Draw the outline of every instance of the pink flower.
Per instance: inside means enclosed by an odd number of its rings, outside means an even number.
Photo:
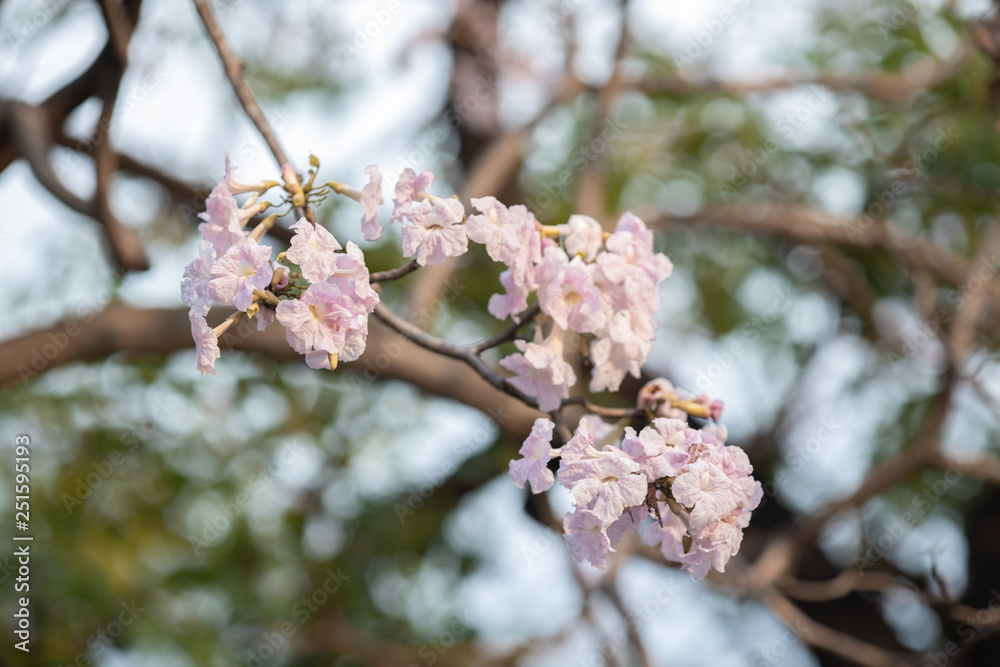
[[[561,328],[568,328],[581,333],[595,332],[601,328],[603,318],[601,293],[594,283],[591,275],[592,269],[577,256],[570,260],[559,247],[550,247],[545,250],[541,263],[536,266],[534,276],[538,286],[538,299],[542,311],[551,316]]]
[[[610,269],[621,271],[624,279],[633,269],[645,272],[652,283],[657,283],[669,276],[672,271],[672,262],[664,255],[653,252],[653,234],[638,217],[627,211],[618,220],[615,231],[609,238],[605,244],[612,259],[619,258],[625,263],[612,262]]]
[[[559,471],[560,483],[570,489],[578,506],[586,506],[607,525],[616,520],[626,508],[641,504],[645,501],[648,484],[647,479],[640,472],[640,466],[625,456],[618,450],[603,451],[597,459],[586,459],[561,466]]]
[[[260,211],[260,206],[256,205],[256,194],[241,208],[233,195],[260,189],[260,184],[246,185],[235,180],[234,172],[227,154],[225,175],[212,191],[206,201],[206,211],[198,215],[203,221],[198,227],[203,239],[212,243],[217,254],[221,256],[231,247],[240,244],[246,235],[244,228],[248,220]]]
[[[620,517],[608,526],[606,530],[610,543],[610,547],[616,547],[626,532],[632,531],[637,532],[642,523],[648,516],[648,510],[644,504],[626,508],[623,512]]]
[[[530,290],[517,285],[513,281],[512,271],[509,269],[502,272],[499,277],[500,284],[507,290],[505,294],[498,293],[491,295],[488,304],[488,312],[498,319],[502,320],[522,312],[528,307],[527,300]]]
[[[413,222],[402,230],[402,247],[404,256],[411,256],[419,250],[417,260],[420,265],[443,263],[449,257],[459,256],[467,252],[468,246],[465,226],[460,224],[464,217],[464,207],[457,199],[436,199],[433,203],[425,201],[411,208],[407,215]]]
[[[687,452],[688,447],[687,445],[689,433],[699,433],[690,428],[686,421],[681,419],[669,418],[658,418],[653,420],[653,426],[664,439],[668,446],[680,448]]]
[[[640,465],[640,470],[649,481],[653,481],[667,477],[676,476],[680,467],[688,463],[689,457],[686,452],[672,447],[668,447],[663,437],[655,429],[648,427],[642,429],[637,435],[632,427],[626,427],[625,436],[621,445],[623,452]]]
[[[671,487],[674,498],[684,506],[692,508],[690,522],[693,529],[703,528],[729,515],[737,507],[737,502],[732,491],[734,482],[718,467],[702,459],[688,465],[685,471],[677,476]]]
[[[596,259],[599,269],[596,280],[604,292],[610,296],[615,310],[632,309],[638,317],[652,318],[658,310],[657,285],[672,273],[672,263],[664,254],[653,252],[653,235],[640,219],[630,213],[625,213],[620,218],[615,231],[606,242],[607,251],[599,254]]]
[[[546,467],[552,456],[551,441],[553,436],[554,422],[544,418],[538,418],[535,422],[530,435],[524,442],[519,451],[523,458],[510,461],[509,471],[514,483],[520,488],[524,488],[525,481],[530,481],[532,493],[541,493],[551,488],[554,482],[553,472]]]
[[[417,175],[412,168],[406,168],[400,176],[395,187],[394,209],[389,222],[401,222],[413,202],[427,198],[427,190],[434,182],[435,176],[431,171],[426,170]]]
[[[528,395],[536,398],[539,409],[546,412],[556,409],[569,394],[569,387],[576,383],[576,377],[572,368],[563,358],[562,330],[555,326],[545,341],[541,340],[541,331],[537,331],[535,342],[527,343],[522,340],[516,340],[515,344],[521,352],[506,357],[500,361],[500,365],[515,373],[515,377],[509,379],[510,384]]]
[[[707,553],[711,564],[717,571],[724,572],[725,565],[731,557],[737,553],[742,543],[742,526],[735,525],[734,521],[735,517],[731,518],[727,518],[716,522],[696,533],[694,547]]]
[[[348,335],[367,325],[368,313],[363,307],[359,308],[353,297],[328,283],[314,283],[296,300],[282,300],[276,308],[277,319],[286,327],[286,337],[291,347],[301,354],[305,354],[312,350],[317,350],[332,354],[339,354],[344,351]]]
[[[331,368],[329,354],[336,354],[339,361],[354,361],[364,352],[368,333],[368,316],[379,302],[378,295],[371,286],[363,253],[356,244],[348,241],[345,253],[329,252],[329,263],[324,265],[324,273],[330,272],[322,282],[313,282],[298,299],[282,300],[276,310],[277,319],[286,327],[286,337],[293,349],[306,356],[306,364],[313,368]]]
[[[364,324],[352,331],[346,336],[344,346],[338,356],[338,362],[348,362],[357,360],[365,350],[367,333],[367,319]],[[321,350],[313,350],[305,354],[306,363],[310,368],[331,370],[330,354]]]
[[[651,350],[651,337],[647,338],[636,331],[636,322],[629,310],[616,312],[604,336],[599,338],[591,345],[590,356],[594,366],[590,384],[590,391],[597,392],[605,390],[617,391],[627,372],[638,378],[641,374],[641,366]]]
[[[494,261],[504,262],[511,270],[513,282],[520,287],[534,288],[532,275],[534,264],[541,260],[541,240],[536,219],[523,205],[517,205],[507,208],[493,197],[473,198],[470,203],[483,214],[470,216],[467,222],[468,234],[471,240],[486,245],[487,252]]]
[[[569,442],[560,449],[560,457],[561,461],[560,474],[562,474],[563,467],[567,464],[583,460],[598,458],[601,453],[594,447],[595,435],[590,426],[587,418],[582,418],[579,423],[575,433]]]
[[[208,325],[204,315],[192,311],[189,315],[192,335],[196,347],[197,367],[203,376],[207,374],[217,375],[214,365],[216,360],[221,356],[217,337],[212,328]]]
[[[337,253],[334,257],[332,271],[325,281],[348,293],[370,313],[379,301],[378,295],[371,286],[369,280],[369,273],[366,266],[363,252],[357,245],[349,241],[345,253]]]
[[[259,331],[263,331],[272,324],[275,318],[275,312],[269,307],[264,306],[263,304],[259,304],[259,310],[257,315],[255,316],[257,329]]]
[[[362,188],[360,201],[363,213],[361,223],[363,235],[366,241],[376,241],[382,237],[382,228],[379,215],[379,206],[383,201],[381,189],[382,176],[376,165],[369,165],[365,170],[369,177],[369,182]]]
[[[290,248],[286,253],[286,257],[301,268],[302,274],[310,283],[325,281],[333,272],[337,251],[341,249],[341,245],[329,231],[320,225],[314,225],[303,217],[290,227],[295,233],[291,240]]]
[[[662,524],[654,519],[647,527],[643,535],[643,542],[650,547],[660,545],[661,552],[668,561],[681,562],[685,554],[685,550],[683,542],[684,538],[688,536],[686,527],[681,519],[670,511],[669,506],[665,503],[660,503],[659,508]]]
[[[559,226],[560,231],[564,236],[565,251],[572,257],[577,255],[587,262],[593,262],[601,248],[603,241],[603,230],[599,222],[588,216],[582,215],[570,215],[567,224]]]
[[[182,300],[190,308],[192,313],[196,312],[205,315],[209,312],[212,302],[208,292],[208,284],[211,277],[211,270],[216,260],[216,254],[213,245],[208,241],[201,239],[198,243],[198,256],[186,266],[181,284]]]
[[[308,352],[304,355],[307,364],[309,368],[331,370],[330,353],[322,350],[313,350]]]
[[[485,245],[488,253],[492,259],[509,264],[511,260],[519,251],[519,239],[521,227],[525,227],[528,219],[517,211],[509,210],[493,196],[471,199],[472,205],[483,214],[470,216],[467,223],[469,236],[471,240]]]
[[[672,265],[664,255],[653,252],[653,237],[642,221],[630,213],[626,213],[619,220],[616,230],[606,242],[607,251],[599,253],[596,258],[597,267],[594,271],[594,282],[602,294],[602,308],[609,317],[598,323],[595,333],[599,339],[591,346],[591,357],[594,367],[591,383],[591,391],[617,390],[626,373],[639,377],[640,369],[648,356],[658,326],[655,317],[658,308],[657,285],[671,273]]]
[[[575,561],[582,562],[587,561],[602,571],[606,570],[605,560],[610,547],[609,539],[605,531],[605,525],[597,515],[585,509],[578,509],[572,513],[567,515],[564,520],[564,537],[570,552]]]
[[[211,272],[212,277],[208,284],[208,293],[214,301],[222,305],[233,305],[244,312],[251,305],[254,290],[263,290],[269,285],[274,272],[270,264],[271,246],[260,246],[254,239],[248,238],[241,245],[230,248],[214,265]]]

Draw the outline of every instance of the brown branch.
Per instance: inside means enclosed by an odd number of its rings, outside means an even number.
[[[230,47],[209,6],[207,0],[192,0],[206,30],[222,61],[225,73],[243,109],[265,141],[279,166],[291,164],[268,120],[243,76],[244,63]],[[296,218],[304,217],[315,225],[315,216],[307,202],[304,206],[294,206]]]
[[[593,146],[595,141],[600,138],[606,127],[612,105],[626,87],[622,64],[626,54],[629,42],[628,11],[628,0],[623,0],[619,3],[620,25],[616,39],[612,72],[610,77],[597,92],[587,138],[587,146]],[[578,213],[598,218],[604,213],[607,205],[607,184],[604,175],[604,152],[598,152],[584,167],[575,186],[574,210]]]
[[[415,271],[422,266],[414,259],[403,266],[385,271],[372,273],[369,278],[369,282],[373,284],[397,280]]]
[[[625,628],[627,639],[636,657],[637,663],[640,667],[648,667],[652,664],[644,648],[641,636],[637,627],[632,621],[631,616],[624,603],[619,592],[616,578],[603,577],[600,590],[612,604],[620,616]]]
[[[195,6],[206,30],[222,61],[225,73],[243,109],[265,141],[279,165],[290,164],[288,158],[249,86],[243,76],[244,63],[230,47],[216,20],[206,0],[193,0]]]
[[[593,403],[583,395],[577,395],[566,398],[562,402],[562,407],[573,405],[579,405],[583,407],[585,411],[594,414],[607,418],[616,419],[630,418],[642,412],[636,408],[607,408]]]
[[[777,583],[778,587],[791,598],[808,602],[822,602],[840,599],[853,592],[860,591],[883,591],[890,587],[903,585],[892,575],[885,572],[861,572],[854,569],[844,571],[832,579],[824,581],[809,581],[797,579],[788,575],[781,578]]]
[[[136,176],[150,180],[163,187],[173,199],[175,204],[179,204],[193,212],[204,211],[204,202],[213,187],[206,184],[198,186],[189,184],[179,180],[127,155],[115,152],[120,171],[126,171]],[[86,155],[90,154],[95,149],[90,142],[78,140],[61,132],[55,138],[56,144]],[[286,227],[276,225],[268,231],[269,235],[287,244],[290,243],[293,233]],[[252,227],[262,220],[264,216],[256,216],[247,226]],[[190,221],[197,225],[199,221],[194,215],[190,217]],[[190,216],[183,215],[181,217],[187,218]]]
[[[821,649],[855,663],[867,667],[910,667],[911,663],[893,655],[889,652],[852,636],[816,622],[773,587],[768,587],[757,591],[758,598],[803,641],[810,646]]]
[[[509,394],[531,407],[538,407],[535,399],[527,395],[512,385],[501,375],[488,366],[474,351],[474,347],[453,344],[428,334],[408,321],[392,312],[384,303],[378,303],[372,314],[386,325],[419,346],[438,354],[459,360],[466,364],[496,389]]]
[[[881,249],[895,254],[912,267],[921,267],[955,285],[961,285],[970,271],[970,261],[949,252],[931,241],[910,236],[894,223],[888,221],[883,225],[872,224],[863,217],[852,219],[801,206],[773,203],[750,202],[734,204],[710,205],[692,216],[663,218],[651,224],[667,228],[671,223],[690,224],[706,222],[745,232],[770,234],[795,241],[809,243],[832,243],[872,250]],[[992,281],[985,287],[994,303],[1000,304],[1000,283]]]
[[[965,278],[962,282],[962,300],[958,306],[949,337],[948,346],[953,365],[961,367],[967,357],[975,338],[976,330],[986,302],[987,293],[986,284],[981,285],[979,289],[970,290],[963,287],[970,285],[982,266],[989,267],[989,272],[985,279],[979,279],[986,283],[992,282],[995,274],[995,266],[994,259],[1000,251],[1000,223],[995,223],[987,234],[978,251],[975,259],[969,267]]]
[[[335,655],[348,655],[371,667],[396,667],[400,665],[425,664],[427,647],[409,646],[374,635],[353,623],[344,615],[336,613],[317,618],[308,625],[303,637],[298,640],[295,653],[299,657],[314,656],[328,659],[331,653]],[[515,649],[504,656],[485,652],[473,641],[463,641],[453,644],[440,645],[441,651],[433,653],[434,663],[441,667],[465,667],[469,665],[480,665],[484,667],[511,667],[517,663],[522,651]]]
[[[929,462],[941,470],[953,470],[996,486],[1000,486],[1000,459],[993,456],[985,455],[967,460],[961,460],[950,457],[938,452]]]
[[[89,202],[81,199],[66,189],[54,172],[47,157],[54,144],[49,128],[49,119],[44,108],[31,106],[20,102],[8,101],[4,106],[4,121],[11,129],[14,146],[25,159],[39,183],[61,202],[76,212],[93,218],[103,226],[113,259],[124,270],[142,271],[150,268],[139,235],[135,230],[124,226],[112,216],[102,216],[99,197]],[[100,144],[107,143],[106,137]]]
[[[959,56],[947,62],[926,59],[915,62],[899,72],[872,72],[859,75],[847,75],[831,72],[814,75],[789,74],[742,82],[704,78],[700,79],[687,79],[675,76],[641,79],[630,83],[647,95],[715,95],[731,97],[740,97],[750,94],[771,92],[810,85],[821,86],[835,92],[859,92],[871,98],[899,102],[905,102],[936,87],[953,77],[972,58],[973,50],[966,44]]]
[[[133,25],[125,6],[121,0],[99,0],[109,34],[109,41],[112,46],[119,61],[124,66],[128,60],[128,46],[132,37]]]
[[[921,468],[933,465],[937,458],[941,434],[949,411],[954,381],[951,371],[945,373],[943,387],[932,400],[922,424],[920,434],[910,446],[899,454],[868,473],[861,485],[853,494],[837,502],[832,503],[801,525],[797,540],[799,553],[816,539],[826,522],[846,509],[859,507],[872,498],[898,483]]]
[[[71,363],[101,360],[117,353],[163,355],[194,347],[186,309],[140,309],[118,304],[106,307],[0,344],[0,387],[27,385],[42,373]],[[412,384],[429,394],[458,401],[489,415],[509,438],[518,442],[523,439],[540,413],[488,384],[465,364],[425,350],[375,323],[370,328],[366,350],[358,361],[344,364],[343,368],[357,376],[352,382],[361,384],[385,380],[399,380]],[[257,332],[253,321],[245,318],[219,340],[224,360],[234,350],[256,353],[274,361],[302,363],[302,358],[287,344],[283,327],[277,322],[264,332]],[[221,321],[228,312],[218,311],[209,314],[209,322]]]
[[[503,331],[471,347],[474,354],[479,354],[514,339],[521,328],[533,320],[541,311],[540,305],[537,302],[521,315],[518,321],[512,324]]]

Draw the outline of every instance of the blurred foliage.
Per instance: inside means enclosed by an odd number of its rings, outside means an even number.
[[[348,577],[316,614],[343,618],[377,638],[416,646],[437,636],[453,618],[451,591],[482,563],[447,537],[449,523],[463,503],[504,472],[517,444],[503,439],[484,417],[395,383],[358,386],[343,375],[312,373],[300,363],[285,365],[232,352],[220,361],[218,378],[193,378],[190,352],[165,359],[133,355],[54,370],[33,383],[0,391],[4,433],[26,432],[32,435],[32,563],[33,665],[101,664],[109,653],[93,635],[111,628],[125,603],[144,608],[113,644],[195,665],[247,664],[247,653],[285,621],[307,635],[298,601],[313,594],[332,570]],[[912,235],[932,239],[958,255],[974,258],[1000,191],[999,147],[990,63],[974,55],[941,83],[900,103],[873,99],[857,91],[826,92],[816,116],[786,135],[779,119],[800,107],[815,86],[734,96],[700,92],[625,96],[617,117],[622,131],[596,159],[605,178],[607,212],[633,209],[650,221],[669,213],[685,219],[705,205],[768,201],[864,212],[901,178],[906,189],[895,197],[893,216]],[[781,358],[803,372],[822,346],[842,336],[863,347],[868,361],[844,391],[885,393],[864,466],[883,460],[917,436],[930,392],[925,374],[911,358],[899,374],[879,348],[860,339],[867,316],[833,296],[808,249],[781,238],[671,221],[658,230],[657,245],[679,269],[662,294],[669,301],[678,282],[687,290],[684,315],[663,323],[674,341],[698,338],[721,343],[753,322],[754,344],[767,363],[761,371],[776,396],[756,425],[761,433],[780,424],[780,398],[791,384],[781,372]],[[885,26],[894,4],[824,6],[810,50],[788,56],[803,71],[852,74],[903,71],[948,41],[967,42],[965,22],[944,10]],[[560,104],[535,132],[520,180],[527,201],[554,200],[535,211],[544,223],[562,223],[574,209],[576,189],[544,189],[566,171],[579,175],[579,157],[592,136],[593,98]],[[455,278],[468,286],[434,321],[433,331],[464,341],[491,334],[501,327],[484,313],[498,269],[479,247],[465,257]],[[324,68],[335,42],[316,30],[316,68],[302,72],[255,57],[248,78],[261,95],[272,100],[315,90],[334,99],[351,91]],[[801,302],[814,295],[834,312],[832,329],[813,336],[794,336],[786,319],[762,324],[750,290],[762,276],[785,286]],[[840,250],[882,304],[912,300],[906,269],[887,253],[843,245]],[[640,44],[634,57],[649,78],[679,76],[670,54]],[[965,479],[938,509],[961,521],[980,486]],[[923,472],[880,500],[901,507],[941,475]],[[404,260],[390,242],[365,251],[372,270],[399,266]],[[933,147],[942,130],[957,139],[915,174],[907,165]],[[996,451],[996,419],[964,415],[963,419]],[[785,466],[783,444],[757,462],[765,481]],[[267,664],[356,664],[294,657],[286,643]],[[404,305],[412,277],[384,289],[387,303]],[[323,208],[323,221],[333,227],[349,205]],[[0,661],[8,665],[22,658],[7,642],[0,644]],[[670,350],[660,350],[656,370],[671,375]],[[431,472],[414,452],[433,444]],[[476,427],[489,435],[454,453]],[[157,226],[148,231],[175,243],[174,230]],[[3,586],[10,586],[10,559],[3,561]],[[440,430],[447,417],[458,419],[458,430]],[[420,486],[444,469],[425,497]],[[297,453],[287,465],[280,462],[285,446]],[[883,516],[877,511],[865,521],[876,526]],[[10,456],[0,462],[11,480]],[[0,521],[13,523],[5,504]]]

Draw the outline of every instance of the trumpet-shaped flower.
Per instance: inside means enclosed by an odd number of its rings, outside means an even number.
[[[314,225],[303,217],[290,227],[295,233],[291,240],[290,247],[285,256],[300,267],[303,275],[309,282],[320,282],[327,279],[333,272],[336,254],[342,247],[332,234],[326,229],[320,225]]]
[[[515,388],[537,399],[538,407],[543,411],[552,411],[560,405],[562,399],[568,397],[569,389],[577,380],[572,367],[563,358],[562,330],[555,326],[549,336],[542,341],[540,329],[536,334],[536,341],[528,343],[518,339],[515,344],[521,352],[506,357],[500,361],[500,365],[516,374],[508,380]]]
[[[603,230],[600,224],[591,217],[583,215],[571,215],[565,225],[560,225],[559,230],[564,236],[564,243],[566,251],[571,257],[579,256],[586,262],[593,262],[602,246]]]
[[[468,250],[468,243],[465,226],[461,224],[464,217],[464,207],[457,199],[436,199],[433,203],[425,201],[411,208],[408,216],[413,222],[402,230],[402,247],[404,256],[411,256],[417,252],[417,262],[422,265],[443,263],[449,257],[460,256]]]
[[[605,315],[602,309],[601,293],[592,279],[592,268],[577,256],[570,260],[561,248],[554,246],[546,249],[541,263],[536,266],[534,276],[538,286],[539,304],[543,312],[551,316],[560,327],[584,333],[600,330]]]
[[[181,287],[183,302],[190,308],[192,313],[207,314],[211,307],[212,301],[208,291],[208,285],[212,275],[211,271],[216,259],[215,247],[207,240],[199,240],[198,245],[198,256],[185,267]]]
[[[189,315],[192,335],[196,345],[197,368],[203,376],[207,374],[217,375],[214,365],[216,360],[220,357],[220,350],[218,344],[218,338],[212,328],[208,325],[204,315],[192,311]]]
[[[276,317],[286,328],[286,337],[291,347],[301,354],[305,354],[312,350],[317,350],[332,354],[339,354],[344,351],[349,334],[367,325],[368,312],[358,305],[351,295],[328,283],[314,283],[297,299],[282,300],[277,306]]]
[[[413,204],[428,197],[427,189],[434,183],[435,176],[431,171],[426,170],[417,175],[412,168],[406,168],[400,176],[395,187],[394,209],[389,222],[400,222],[404,220]]]
[[[382,227],[380,223],[379,206],[383,201],[381,187],[382,177],[376,165],[369,165],[365,170],[369,177],[369,182],[362,188],[360,201],[363,213],[361,222],[362,232],[366,241],[376,241],[382,237]]]
[[[541,239],[538,230],[538,224],[533,215],[522,205],[517,205],[507,208],[492,196],[471,199],[472,205],[482,214],[469,216],[467,223],[469,239],[485,245],[488,253],[493,260],[502,262],[510,268],[513,283],[530,291],[534,288],[533,269],[535,264],[541,260]]]
[[[208,293],[214,301],[222,305],[232,305],[245,312],[252,302],[254,290],[264,290],[270,283],[274,271],[270,265],[271,247],[259,245],[254,239],[248,238],[241,245],[230,248],[214,265],[211,272],[211,279],[208,284]]]
[[[554,423],[546,418],[538,418],[535,422],[531,433],[522,445],[519,451],[523,458],[510,461],[509,466],[509,471],[514,483],[520,488],[524,488],[525,482],[530,482],[532,493],[540,493],[551,488],[554,482],[554,476],[547,466],[552,457],[551,440],[553,435]]]
[[[213,189],[206,201],[206,211],[198,216],[205,222],[200,223],[198,228],[203,239],[212,243],[218,256],[222,256],[230,247],[241,244],[246,235],[245,228],[248,220],[261,210],[255,203],[256,195],[241,208],[233,195],[261,189],[261,184],[244,184],[235,180],[235,173],[227,154],[225,174],[223,178]]]
[[[606,557],[611,547],[604,523],[595,513],[585,509],[578,509],[564,517],[564,539],[573,558],[578,562],[587,561],[602,571],[606,570]]]
[[[509,269],[502,272],[499,277],[499,281],[506,291],[504,294],[498,293],[491,295],[488,304],[488,313],[501,320],[521,313],[528,307],[527,300],[530,290],[514,283],[512,271]]]
[[[598,458],[580,460],[560,467],[560,483],[570,489],[578,506],[586,506],[607,525],[615,521],[627,507],[642,504],[646,498],[648,482],[645,476],[641,474],[639,465],[627,457],[619,450],[610,450],[601,453]]]

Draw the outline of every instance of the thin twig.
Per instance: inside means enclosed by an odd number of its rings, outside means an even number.
[[[1000,247],[1000,223],[996,223],[987,233],[974,260],[968,268],[966,280],[958,286],[962,297],[957,310],[948,341],[948,348],[952,358],[952,363],[957,367],[961,367],[974,343],[978,323],[983,312],[988,294],[987,285],[994,279],[994,260]],[[977,275],[983,267],[987,272],[985,279]],[[975,289],[971,287],[974,280],[979,280],[979,287]]]
[[[226,75],[243,109],[264,139],[273,155],[280,165],[289,163],[287,156],[243,76],[243,62],[230,47],[216,20],[206,0],[193,0],[202,22],[222,61]]]
[[[639,667],[648,667],[652,664],[644,648],[639,631],[624,603],[619,593],[617,579],[605,576],[599,589],[611,603],[619,614],[625,626],[627,639],[635,655]]]
[[[541,311],[540,305],[537,303],[531,307],[521,316],[520,320],[514,323],[503,331],[473,346],[472,349],[475,354],[480,354],[499,345],[514,339],[521,328],[533,320]]]
[[[121,0],[100,0],[101,7],[109,34],[109,40],[119,60],[123,65],[127,64],[128,58],[128,46],[131,40],[133,29],[132,22],[124,5]]]
[[[399,279],[417,270],[420,266],[415,258],[403,266],[385,271],[372,273],[369,278],[369,282],[372,284],[391,281]]]
[[[414,343],[431,351],[465,362],[493,387],[517,398],[531,407],[538,407],[535,399],[527,395],[512,385],[502,376],[491,368],[474,352],[472,347],[453,344],[436,337],[432,336],[396,314],[383,303],[379,303],[372,313],[386,325]]]
[[[933,465],[938,455],[941,436],[949,411],[954,383],[954,375],[950,366],[944,375],[943,387],[932,400],[922,424],[920,434],[910,446],[869,473],[859,488],[847,498],[830,504],[801,525],[797,540],[799,553],[816,539],[827,521],[847,508],[857,508],[920,469]]]
[[[905,667],[907,663],[881,648],[858,639],[852,636],[816,622],[773,587],[768,587],[757,592],[759,599],[777,616],[805,643],[866,667]]]
[[[643,412],[636,408],[608,408],[593,403],[583,395],[575,395],[563,400],[560,408],[570,405],[580,405],[588,412],[607,418],[616,419],[631,418]]]
[[[202,22],[221,59],[227,77],[243,109],[265,141],[279,165],[291,164],[277,137],[243,75],[244,63],[230,47],[216,20],[206,0],[193,0]],[[295,206],[295,214],[297,218],[304,217],[315,225],[315,218],[308,204],[301,207]]]

